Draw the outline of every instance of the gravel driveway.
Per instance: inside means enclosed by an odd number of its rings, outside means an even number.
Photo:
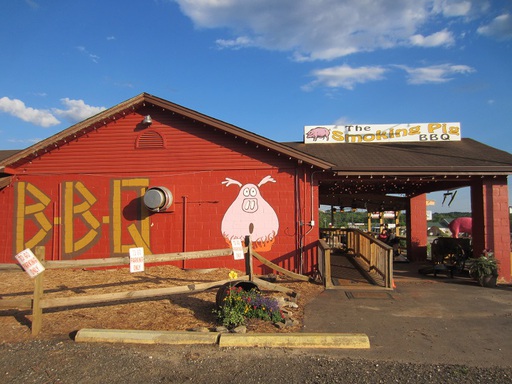
[[[488,367],[474,367],[462,365],[428,364],[357,359],[341,356],[336,351],[267,349],[220,349],[214,346],[182,347],[155,345],[89,344],[80,344],[70,340],[31,341],[0,346],[0,375],[2,383],[216,383],[417,383],[512,383],[512,368]]]
[[[304,332],[364,332],[370,337],[371,350],[323,350],[254,348],[240,349],[222,349],[217,346],[190,346],[78,343],[65,336],[0,344],[0,383],[245,383],[458,383],[512,383],[512,286],[503,286],[497,289],[482,288],[464,279],[451,279],[443,276],[436,278],[417,278],[413,265],[408,270],[395,270],[397,288],[388,299],[378,298],[372,295],[358,299],[348,297],[344,291],[326,291],[305,306]]]

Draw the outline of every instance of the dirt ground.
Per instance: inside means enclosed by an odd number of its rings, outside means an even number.
[[[188,330],[198,327],[214,328],[218,324],[212,311],[215,306],[215,298],[218,288],[198,293],[173,295],[157,299],[148,299],[81,306],[70,308],[53,308],[44,310],[42,331],[37,339],[60,339],[82,328],[156,330]],[[187,285],[193,283],[203,283],[227,280],[230,269],[185,270],[168,265],[147,267],[144,272],[131,274],[128,269],[88,270],[46,270],[44,278],[44,298],[63,297],[139,290]],[[295,332],[301,329],[305,304],[321,292],[324,287],[312,283],[290,280],[285,277],[278,277],[277,284],[287,287],[299,293],[298,308],[290,309],[297,325],[280,329],[268,322],[262,321],[251,321],[248,325],[248,332]],[[9,309],[0,311],[0,342],[32,341],[31,328],[32,315],[30,310]],[[0,298],[32,298],[35,283],[24,271],[1,273],[0,286]],[[267,295],[287,297],[285,293],[262,291]],[[244,274],[237,270],[239,276]]]
[[[42,332],[36,339],[31,336],[31,314],[29,310],[0,310],[0,382],[5,383],[208,383],[328,383],[457,383],[512,383],[512,369],[506,357],[511,355],[508,338],[502,336],[510,334],[510,310],[509,289],[491,290],[453,282],[441,277],[435,281],[399,278],[393,300],[369,298],[357,300],[348,299],[343,291],[324,291],[321,285],[280,279],[278,283],[299,292],[298,308],[293,310],[293,317],[299,322],[296,326],[280,330],[265,321],[249,324],[249,332],[282,332],[313,331],[366,332],[373,346],[370,350],[317,350],[277,348],[222,348],[212,345],[202,346],[188,345],[182,346],[105,343],[78,343],[69,338],[70,333],[83,328],[111,328],[165,330],[184,330],[197,327],[214,327],[216,323],[213,312],[217,288],[201,293],[169,296],[161,299],[54,309],[44,311]],[[188,271],[166,266],[149,268],[145,273],[131,274],[126,270],[50,270],[45,277],[45,297],[62,297],[166,287],[225,280],[230,270]],[[0,274],[0,298],[31,297],[35,283],[23,272]],[[468,354],[482,356],[486,364],[469,364]],[[493,356],[501,363],[492,365]],[[265,291],[280,296],[285,294]]]

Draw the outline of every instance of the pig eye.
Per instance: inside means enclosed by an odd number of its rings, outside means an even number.
[[[249,197],[250,193],[250,192],[249,188],[245,188],[243,191],[243,195],[246,197]]]
[[[255,197],[257,193],[256,188],[251,188],[250,191],[250,195],[251,197]]]

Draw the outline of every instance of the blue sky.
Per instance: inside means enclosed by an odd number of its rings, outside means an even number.
[[[278,141],[302,141],[304,125],[413,123],[438,121],[461,123],[462,135],[512,153],[512,140],[508,139],[512,120],[512,2],[508,0],[351,0],[140,0],[78,1],[9,0],[0,4],[0,149],[21,149],[62,130],[81,120],[143,92],[147,92]],[[429,197],[437,200],[434,211],[469,210],[468,190],[461,190],[451,207],[441,205],[442,193]]]

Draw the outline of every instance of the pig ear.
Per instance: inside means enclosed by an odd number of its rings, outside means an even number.
[[[225,184],[227,186],[231,186],[229,185],[235,184],[239,186],[240,187],[242,187],[242,184],[238,181],[228,178],[227,178],[220,184]]]
[[[275,184],[276,180],[274,179],[269,175],[266,176],[259,182],[258,187],[262,186],[262,185],[267,183],[268,182],[274,182]]]

